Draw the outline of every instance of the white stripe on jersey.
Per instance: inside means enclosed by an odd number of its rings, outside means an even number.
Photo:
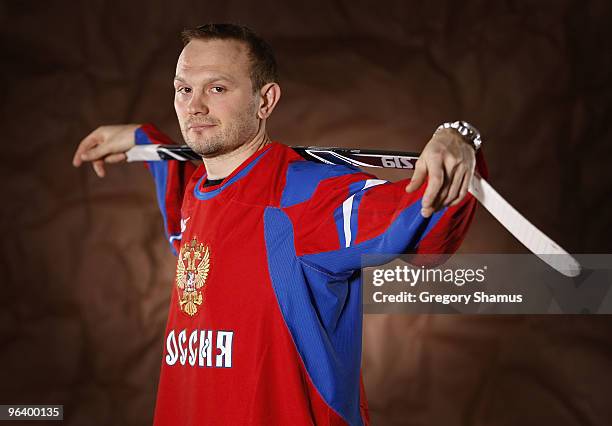
[[[344,201],[342,206],[343,214],[343,219],[345,242],[345,247],[350,247],[352,240],[352,234],[350,225],[351,223],[351,218],[353,207],[354,194]],[[382,184],[387,183],[387,181],[378,179],[370,179],[365,181],[364,187],[360,190],[362,191],[374,186]]]

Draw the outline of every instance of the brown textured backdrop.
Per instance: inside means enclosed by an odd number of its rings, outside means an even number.
[[[70,157],[80,138],[100,124],[150,121],[179,138],[172,105],[171,79],[180,47],[178,33],[181,28],[210,21],[237,21],[251,26],[268,39],[277,51],[282,76],[283,98],[271,121],[271,136],[288,144],[313,144],[420,150],[437,124],[450,119],[465,118],[482,129],[493,185],[522,212],[572,252],[611,252],[609,219],[612,213],[611,157],[612,17],[609,1],[449,1],[303,2],[173,1],[164,3],[137,1],[0,1],[2,174],[3,187],[0,319],[0,403],[64,403],[66,425],[148,425],[152,419],[174,263],[163,236],[150,176],[139,164],[114,167],[102,181],[87,168],[72,169]],[[364,334],[364,371],[374,425],[612,425],[610,386],[612,382],[612,320],[608,317],[578,317],[367,316]],[[523,248],[481,208],[461,250],[465,252],[524,252]]]

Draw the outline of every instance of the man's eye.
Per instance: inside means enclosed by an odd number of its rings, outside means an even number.
[[[191,89],[187,87],[180,87],[176,89],[177,94],[178,93],[190,93],[191,91]]]
[[[211,89],[213,93],[223,93],[225,90],[225,88],[218,86],[214,86],[216,87],[212,87]]]

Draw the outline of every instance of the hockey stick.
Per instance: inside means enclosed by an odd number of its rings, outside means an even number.
[[[571,277],[579,276],[582,267],[572,256],[532,224],[494,190],[487,181],[475,172],[469,187],[469,192],[519,241],[528,249],[549,265],[564,275]],[[360,167],[413,169],[420,154],[405,152],[341,148],[331,147],[297,146],[292,148],[305,159],[330,164],[355,166]],[[150,145],[139,145],[127,151],[127,161],[145,161],[176,160],[185,161],[202,159],[187,146],[161,145]]]

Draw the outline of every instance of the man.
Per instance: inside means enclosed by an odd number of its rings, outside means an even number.
[[[274,57],[268,45],[245,26],[211,24],[183,32],[185,45],[176,65],[174,105],[185,142],[202,157],[203,165],[174,162],[152,162],[147,165],[154,175],[167,237],[179,259],[169,315],[155,415],[156,425],[232,424],[239,425],[316,424],[368,424],[367,404],[360,379],[362,312],[360,270],[363,253],[452,253],[457,249],[473,215],[476,201],[466,193],[476,163],[473,142],[451,128],[437,131],[424,149],[411,181],[388,183],[350,167],[323,165],[305,161],[290,148],[270,140],[265,126],[281,95]],[[89,160],[99,177],[105,176],[105,164],[125,161],[125,152],[136,144],[172,142],[151,125],[102,126],[82,140],[72,161],[76,167]]]

